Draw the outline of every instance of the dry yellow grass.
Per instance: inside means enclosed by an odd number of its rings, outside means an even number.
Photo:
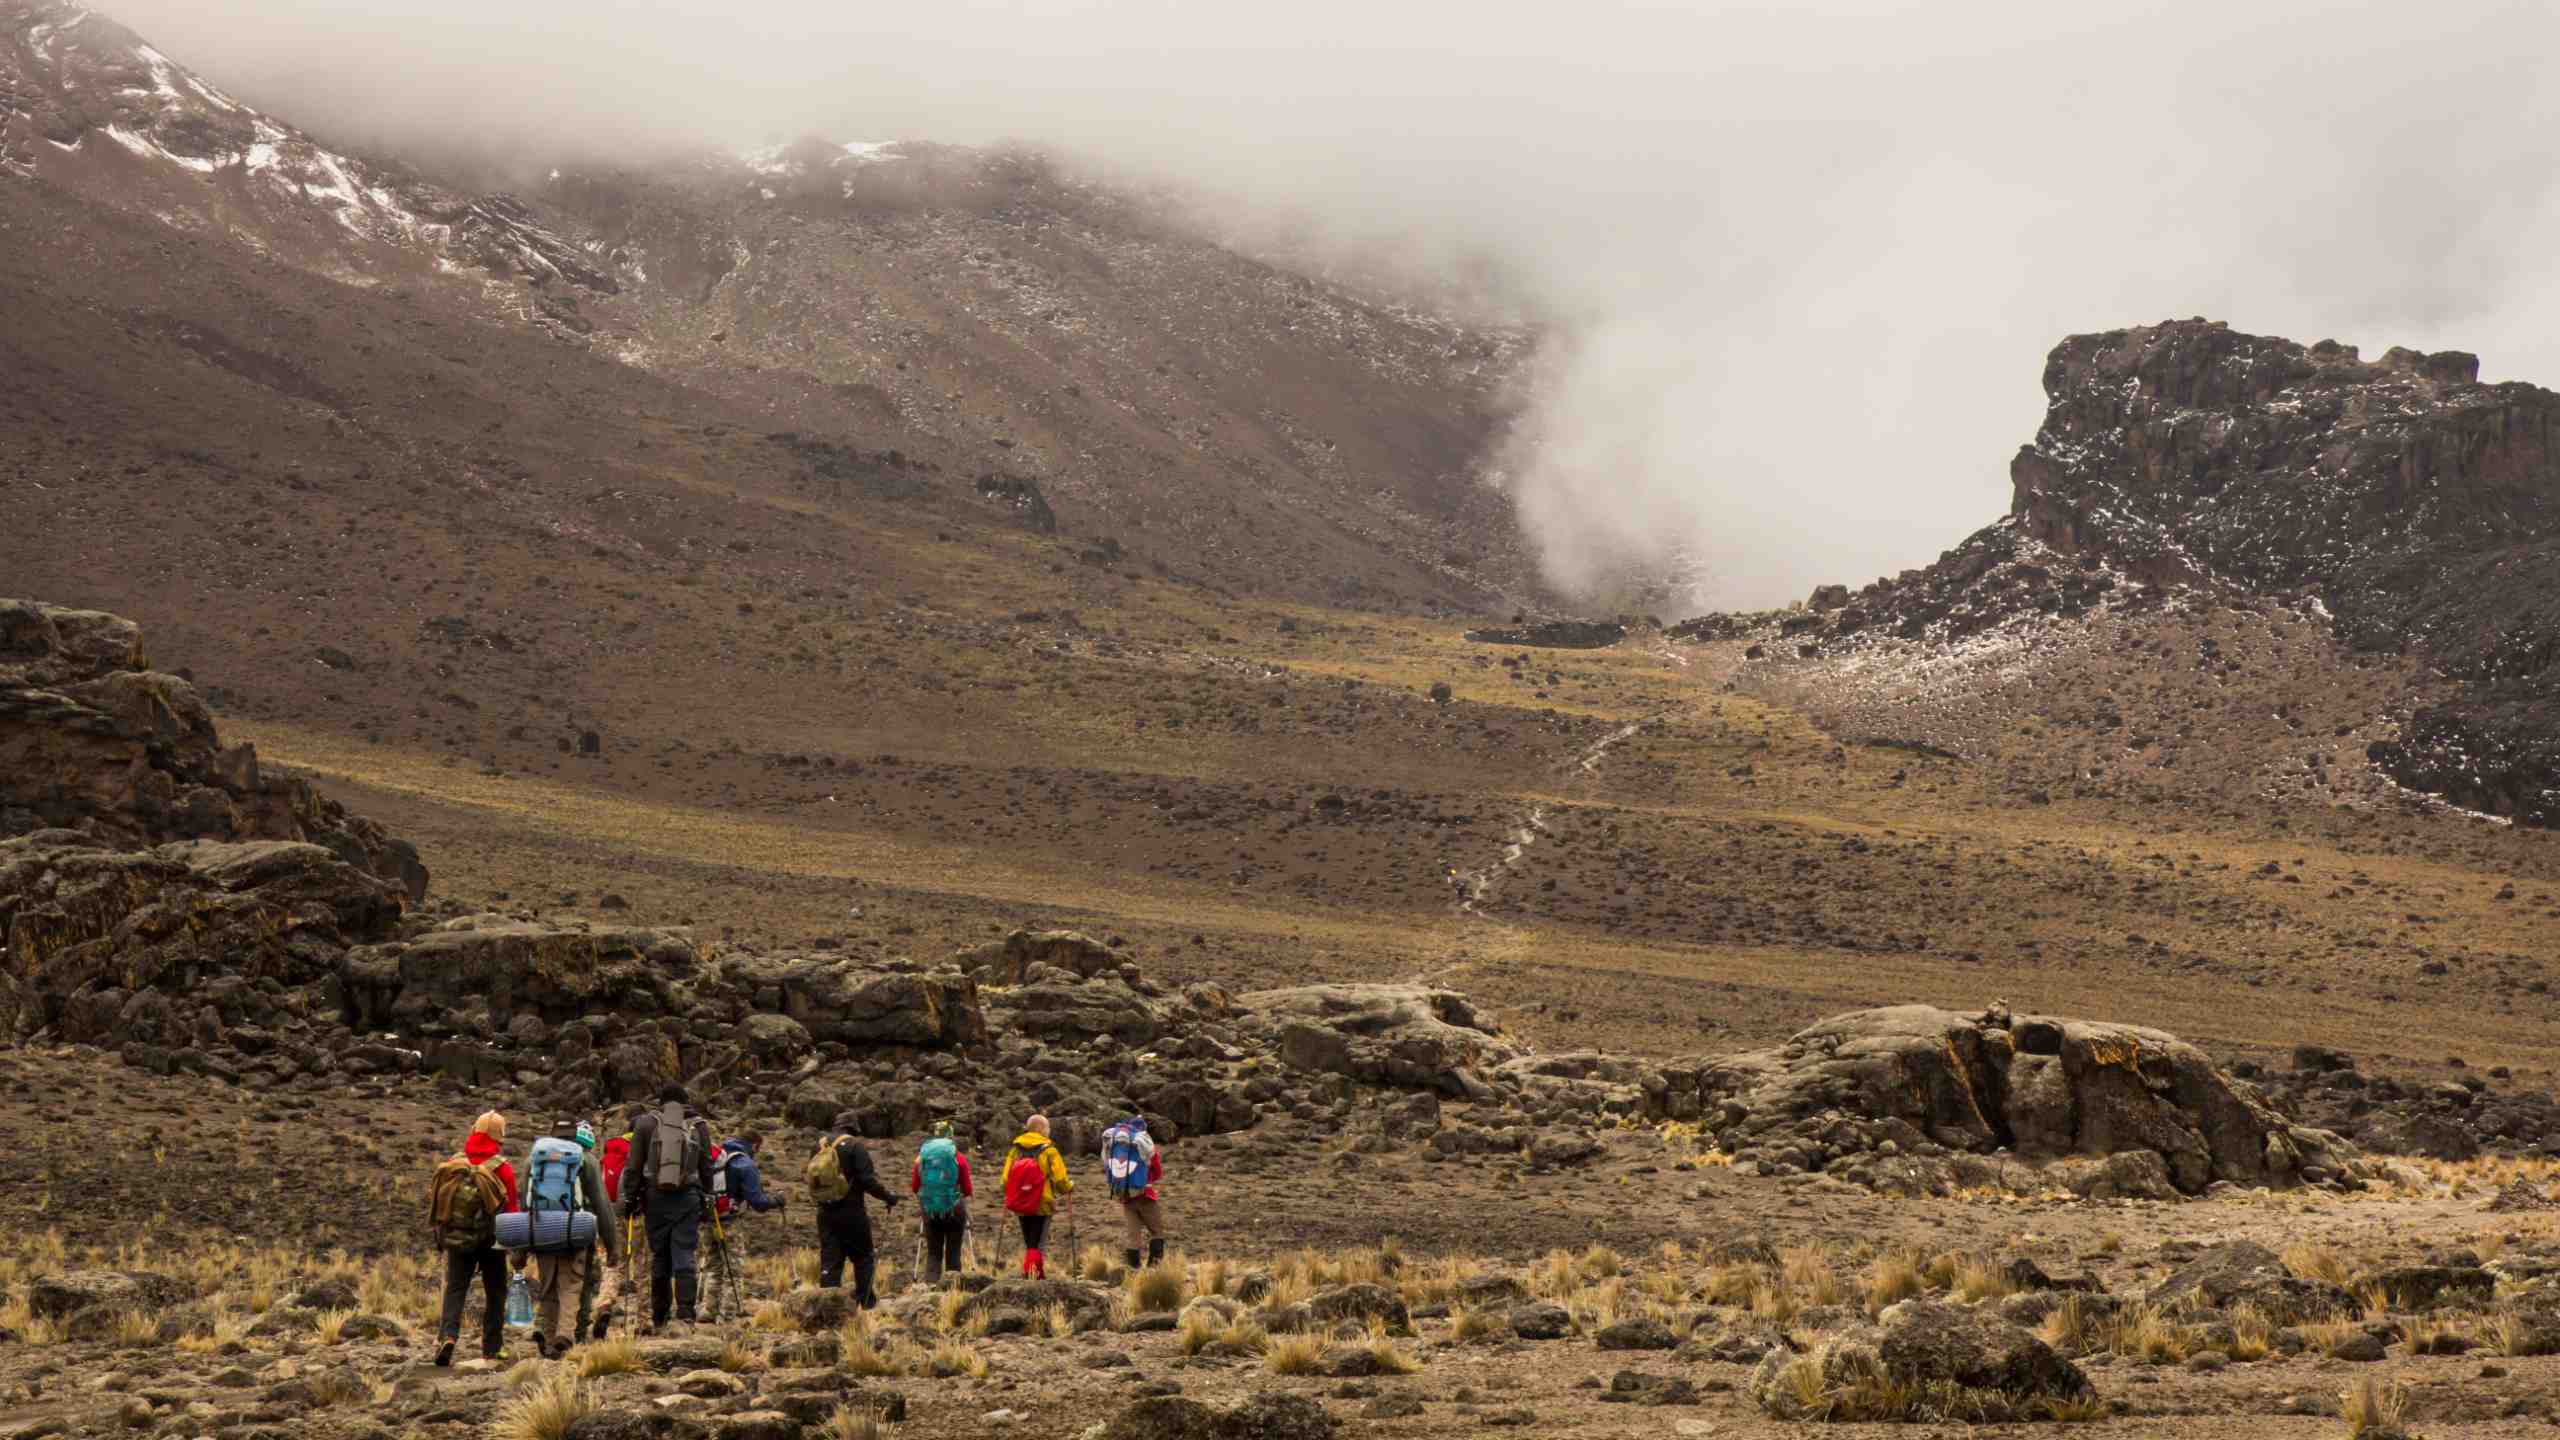
[[[2395,1379],[2387,1380],[2368,1374],[2339,1392],[2340,1410],[2349,1440],[2359,1437],[2393,1437],[2402,1434],[2410,1398],[2407,1386]]]
[[[1899,1250],[1879,1257],[1869,1263],[1866,1274],[1864,1301],[1868,1313],[1875,1314],[1895,1303],[1927,1293],[1922,1256],[1907,1250]]]
[[[629,1336],[616,1336],[580,1347],[575,1353],[576,1367],[581,1378],[596,1379],[611,1375],[634,1373],[643,1367],[637,1342]]]
[[[914,1373],[923,1378],[984,1378],[989,1372],[989,1361],[975,1345],[955,1340],[947,1340],[937,1345],[926,1354]]]
[[[552,1373],[523,1388],[500,1407],[492,1427],[499,1440],[562,1440],[571,1425],[595,1408],[594,1394],[570,1371],[565,1368]]]
[[[1297,1376],[1315,1373],[1320,1367],[1325,1345],[1321,1337],[1300,1334],[1274,1337],[1263,1354],[1265,1366],[1274,1374],[1284,1376]]]

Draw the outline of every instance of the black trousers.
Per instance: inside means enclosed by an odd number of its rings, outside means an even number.
[[[477,1276],[483,1288],[482,1353],[493,1358],[502,1352],[507,1282],[504,1252],[492,1247],[470,1250],[445,1250],[446,1267],[439,1335],[442,1342],[459,1340],[467,1295],[473,1278]]]
[[[651,1253],[651,1284],[652,1324],[663,1325],[669,1319],[671,1301],[675,1318],[688,1322],[695,1320],[698,1285],[697,1263],[704,1199],[700,1192],[689,1188],[672,1192],[651,1192],[644,1217]]]
[[[856,1304],[863,1309],[877,1308],[875,1289],[877,1259],[868,1219],[856,1223],[831,1225],[822,1220],[818,1226],[820,1245],[820,1266],[819,1285],[823,1288],[840,1288],[845,1261],[852,1261],[855,1278]]]
[[[963,1265],[963,1248],[969,1221],[966,1206],[961,1206],[945,1216],[925,1216],[923,1220],[924,1246],[924,1279],[928,1285],[938,1283],[945,1271],[957,1273]]]

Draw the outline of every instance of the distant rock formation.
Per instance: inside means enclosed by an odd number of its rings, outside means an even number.
[[[2533,825],[2560,819],[2560,393],[2523,383],[2481,384],[2475,355],[2394,349],[2369,362],[2353,346],[2248,335],[2215,321],[2189,320],[2071,337],[2050,352],[2042,378],[2049,405],[2039,432],[2011,461],[2012,513],[1928,565],[1844,596],[1827,586],[1808,613],[1761,623],[1797,655],[1874,636],[1949,642],[2036,614],[2062,619],[2160,604],[2184,586],[2287,598],[2332,615],[2339,638],[2359,650],[2422,650],[2454,683],[2369,755],[2401,784]],[[1698,620],[1672,629],[1676,637],[1717,638],[1754,629]]]

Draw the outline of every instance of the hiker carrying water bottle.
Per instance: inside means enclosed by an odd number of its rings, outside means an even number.
[[[1144,1118],[1134,1115],[1105,1131],[1103,1146],[1106,1178],[1112,1198],[1121,1206],[1126,1238],[1124,1254],[1129,1270],[1163,1263],[1166,1246],[1164,1219],[1156,1187],[1162,1176],[1161,1152],[1148,1132]]]
[[[1022,1266],[1025,1278],[1046,1278],[1044,1246],[1049,1224],[1061,1199],[1072,1195],[1074,1187],[1061,1154],[1049,1138],[1050,1124],[1046,1116],[1034,1115],[1027,1120],[1025,1129],[1008,1150],[1002,1172],[1006,1207],[1020,1223],[1024,1246]]]
[[[911,1170],[911,1191],[918,1196],[925,1244],[924,1279],[927,1286],[938,1284],[946,1271],[957,1273],[962,1265],[962,1254],[969,1218],[965,1201],[975,1193],[968,1157],[958,1151],[949,1120],[935,1123],[932,1137],[922,1146]]]
[[[606,1245],[609,1263],[620,1264],[621,1246],[618,1218],[604,1188],[600,1167],[593,1155],[577,1142],[578,1121],[561,1120],[552,1135],[535,1140],[528,1155],[524,1201],[534,1263],[536,1312],[533,1333],[537,1355],[547,1359],[567,1353],[571,1343],[560,1322],[569,1297],[586,1289],[597,1243]],[[581,1214],[590,1218],[578,1223],[588,1229],[582,1244],[568,1221]]]

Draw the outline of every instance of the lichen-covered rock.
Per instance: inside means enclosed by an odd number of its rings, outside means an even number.
[[[2054,1406],[2085,1403],[2095,1392],[2079,1368],[2031,1333],[1982,1311],[1915,1299],[1887,1308],[1873,1326],[1855,1326],[1826,1336],[1810,1351],[1800,1355],[1782,1348],[1767,1353],[1755,1368],[1749,1387],[1753,1400],[1769,1415],[1784,1420],[1882,1421],[1930,1418],[1991,1421],[2049,1417]]]
[[[519,921],[496,915],[454,920],[419,938],[365,947],[348,955],[344,990],[361,1026],[410,1032],[474,1006],[485,1006],[492,1022],[502,1028],[526,1013],[555,1025],[601,1011],[636,1017],[681,1012],[678,987],[691,976],[699,956],[690,940],[675,931]]]
[[[2200,1302],[2217,1310],[2250,1305],[2280,1325],[2353,1314],[2361,1308],[2355,1296],[2340,1286],[2295,1276],[2274,1252],[2252,1241],[2231,1241],[2210,1248],[2155,1286],[2146,1297],[2149,1303],[2165,1308]]]
[[[1392,984],[1311,985],[1249,993],[1237,998],[1252,1023],[1273,1038],[1284,1064],[1293,1069],[1346,1076],[1368,1083],[1434,1091],[1455,1097],[1480,1098],[1491,1092],[1480,1072],[1514,1058],[1516,1049],[1480,1023],[1466,997],[1455,992],[1423,986]]]
[[[956,969],[927,970],[905,961],[860,961],[839,955],[739,955],[725,956],[703,983],[704,992],[727,997],[741,1010],[782,1015],[797,1023],[816,1041],[860,1045],[902,1045],[923,1048],[959,1048],[984,1044],[989,1032],[976,981]]]
[[[1708,1119],[1727,1148],[1809,1170],[1892,1138],[1891,1128],[1960,1151],[2010,1150],[2028,1159],[2153,1155],[2174,1189],[2194,1195],[2213,1182],[2283,1185],[2340,1174],[2351,1147],[2326,1132],[2295,1126],[2235,1085],[2199,1049],[2164,1033],[2132,1026],[1992,1012],[1973,1018],[1927,1006],[1908,1005],[1836,1015],[1798,1033],[1780,1048],[1703,1062],[1697,1069]],[[2137,1194],[2152,1190],[2150,1164],[2136,1159],[2084,1177],[2090,1188]]]
[[[30,1281],[26,1293],[29,1309],[38,1319],[58,1319],[92,1309],[152,1311],[177,1305],[193,1297],[194,1287],[183,1279],[153,1272],[85,1270],[52,1274]]]

